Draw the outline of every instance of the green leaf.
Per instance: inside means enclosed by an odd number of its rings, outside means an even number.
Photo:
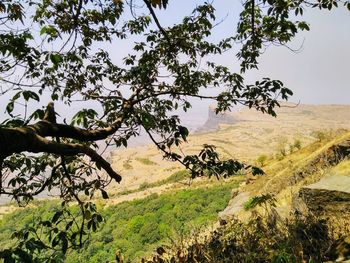
[[[50,53],[50,58],[51,62],[55,65],[57,65],[63,61],[63,59],[61,55],[57,53],[52,53],[51,55]]]
[[[304,30],[309,31],[310,29],[309,25],[305,22],[299,22],[298,27],[302,30]]]
[[[61,211],[57,211],[54,215],[51,220],[52,223],[56,223],[58,220],[63,214],[63,212]]]
[[[124,147],[127,148],[127,140],[125,138],[121,138],[121,141]]]
[[[54,238],[51,244],[52,244],[52,247],[54,247],[58,245],[61,239],[61,237],[58,233]]]
[[[22,92],[23,97],[27,102],[30,98],[37,101],[40,101],[40,97],[37,94],[37,93],[27,90],[26,90]]]
[[[143,125],[146,129],[151,129],[155,126],[154,117],[150,114],[147,112],[142,112],[141,114],[141,118]]]
[[[67,252],[68,246],[68,241],[66,237],[66,235],[64,232],[64,236],[63,234],[61,238],[62,244],[62,252],[65,254]]]
[[[183,140],[186,141],[187,137],[189,134],[189,132],[187,128],[183,126],[179,126],[179,133],[180,133]]]
[[[92,219],[91,218],[91,214],[90,210],[85,210],[84,213],[84,218],[88,220]]]
[[[47,26],[46,28],[45,26],[41,28],[40,31],[40,35],[46,34],[47,30]]]
[[[14,109],[14,102],[12,101],[8,103],[6,107],[6,112],[7,112],[12,116],[11,112],[12,113]]]
[[[109,197],[106,191],[102,189],[100,189],[103,199],[108,199]]]
[[[96,218],[97,222],[101,223],[103,221],[103,217],[99,214],[96,214]]]

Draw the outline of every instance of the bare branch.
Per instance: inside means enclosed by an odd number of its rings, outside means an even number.
[[[167,40],[168,41],[170,42],[170,39],[167,33],[161,25],[155,13],[151,4],[148,0],[144,0],[144,1],[152,16],[157,26]]]

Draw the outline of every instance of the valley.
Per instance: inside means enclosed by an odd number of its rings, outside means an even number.
[[[350,140],[350,105],[297,105],[287,104],[278,110],[276,118],[246,109],[221,116],[209,115],[205,130],[201,129],[190,135],[188,142],[181,145],[178,153],[194,154],[198,152],[204,143],[215,145],[222,159],[233,158],[261,167],[266,175],[255,177],[245,172],[226,179],[201,178],[190,181],[188,172],[178,164],[165,160],[153,145],[131,147],[112,151],[109,158],[115,168],[123,177],[121,184],[111,184],[108,189],[109,199],[97,198],[93,199],[104,218],[100,226],[81,250],[68,252],[64,262],[80,262],[84,259],[89,258],[88,262],[114,262],[116,253],[121,253],[127,262],[140,262],[141,258],[153,258],[153,262],[162,262],[156,258],[163,258],[154,251],[161,246],[167,251],[166,258],[180,250],[190,263],[190,251],[195,243],[188,235],[201,237],[205,239],[219,242],[226,249],[228,245],[221,238],[227,237],[229,226],[238,219],[242,222],[250,222],[256,213],[265,215],[264,208],[257,205],[254,212],[244,209],[253,202],[254,197],[271,196],[275,199],[273,207],[282,221],[289,217],[292,210],[297,208],[303,211],[312,210],[313,201],[308,202],[299,198],[299,192],[307,186],[315,184],[325,177],[338,176],[337,183],[342,184],[341,178],[350,178],[349,154],[333,161],[334,149]],[[5,248],[13,245],[14,240],[9,241],[11,232],[25,225],[30,225],[41,216],[48,218],[52,217],[58,202],[54,200],[35,201],[29,208],[18,208],[13,204],[0,206],[0,247]],[[202,242],[200,246],[213,261],[215,253]],[[342,191],[350,186],[343,186],[337,189],[330,185],[330,191]],[[342,226],[346,225],[348,217],[344,216]],[[333,200],[325,195],[324,202]],[[184,243],[181,249],[176,245],[180,242]],[[350,204],[344,201],[339,207]],[[308,191],[310,197],[316,191]],[[219,236],[212,235],[216,230]],[[330,215],[325,212],[319,216]],[[309,189],[320,187],[316,185]],[[332,202],[327,205],[332,208]],[[287,246],[288,253],[292,253]]]

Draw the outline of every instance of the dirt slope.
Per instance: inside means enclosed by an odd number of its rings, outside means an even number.
[[[350,105],[299,105],[293,108],[290,104],[278,109],[278,118],[276,118],[259,113],[254,110],[245,109],[241,111],[232,113],[227,113],[230,117],[223,117],[225,124],[220,124],[217,132],[199,133],[191,134],[188,143],[181,146],[181,151],[186,154],[198,153],[204,143],[216,145],[219,151],[224,158],[235,158],[249,162],[254,162],[259,156],[264,155],[270,157],[281,151],[288,153],[290,146],[298,142],[304,146],[316,140],[323,139],[325,135],[324,131],[343,129],[350,129]],[[110,157],[113,163],[113,167],[122,174],[123,179],[120,185],[114,184],[111,189],[114,192],[120,192],[138,188],[143,183],[150,183],[162,180],[182,168],[179,164],[163,160],[162,156],[159,152],[153,145],[149,145],[113,151]],[[210,114],[211,118],[215,118],[214,114]],[[221,123],[217,119],[214,123]],[[232,124],[228,124],[229,120],[232,120]]]

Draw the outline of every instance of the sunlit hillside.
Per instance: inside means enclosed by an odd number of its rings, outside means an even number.
[[[223,149],[227,144],[227,152],[234,151],[232,144],[244,145],[245,136],[235,140],[239,134],[234,127],[238,124],[246,133],[252,128],[251,136],[261,136],[261,141],[266,143],[281,137],[285,139],[284,150],[264,145],[255,148],[253,144],[246,144],[242,151],[250,151],[245,160],[256,163],[264,169],[266,175],[255,177],[236,176],[223,180],[210,179],[194,180],[191,185],[186,185],[189,173],[163,160],[149,147],[140,147],[121,152],[129,160],[128,165],[129,177],[135,176],[136,171],[141,171],[139,181],[144,180],[143,184],[137,185],[138,179],[128,189],[111,191],[110,199],[96,199],[97,206],[104,218],[96,232],[91,234],[88,241],[80,251],[69,250],[64,262],[112,262],[117,257],[121,256],[128,262],[140,262],[141,258],[147,258],[153,262],[163,262],[172,258],[174,262],[205,262],[227,262],[234,258],[238,262],[253,262],[248,259],[260,257],[265,262],[298,262],[304,259],[335,259],[347,253],[339,239],[350,234],[349,223],[350,213],[344,213],[350,205],[348,201],[349,187],[346,183],[350,179],[349,166],[350,132],[343,129],[337,130],[321,129],[311,121],[303,126],[305,131],[297,121],[306,120],[317,107],[308,107],[311,113],[303,114],[297,112],[293,115],[288,116],[290,109],[283,110],[280,114],[284,119],[279,127],[274,127],[276,120],[267,118],[254,119],[254,114],[248,111],[237,113],[236,118],[240,120],[231,126],[224,125],[215,133],[197,134],[193,136],[185,150],[192,151],[200,143],[200,138],[219,143]],[[36,202],[27,209],[18,209],[12,213],[6,210],[0,223],[0,247],[5,248],[14,244],[15,240],[10,238],[12,231],[35,224],[41,217],[48,218],[52,217],[59,204],[53,200]],[[341,114],[346,106],[337,106],[339,121],[327,119],[326,111],[318,115],[324,118],[322,124],[333,121],[333,128],[345,128],[346,113]],[[271,133],[262,133],[271,123]],[[300,213],[305,213],[305,218],[293,213],[295,209]],[[159,249],[167,252],[160,256]],[[340,115],[345,120],[342,127]],[[160,170],[156,171],[158,165],[163,165]],[[273,261],[281,258],[288,261]],[[147,172],[152,173],[152,177],[147,176]],[[155,176],[164,173],[159,179]],[[300,145],[294,142],[300,139]],[[261,158],[262,154],[266,154],[266,158]],[[271,214],[274,218],[271,226]],[[4,205],[3,209],[10,209]],[[325,218],[330,221],[326,224]]]
[[[295,105],[289,104],[277,109],[277,118],[251,110],[247,109],[232,113],[225,113],[231,117],[232,123],[227,123],[227,118],[224,118],[224,124],[219,124],[219,127],[205,127],[218,130],[191,134],[188,143],[181,144],[181,153],[187,154],[198,153],[204,143],[215,145],[223,158],[236,158],[250,163],[255,162],[259,158],[269,158],[273,155],[282,155],[315,141],[322,139],[328,132],[341,129],[350,129],[350,105]],[[111,157],[114,167],[124,176],[120,185],[114,185],[112,191],[121,192],[136,188],[145,183],[152,183],[164,179],[183,168],[178,164],[164,160],[161,154],[154,145],[149,145],[125,149],[111,152]],[[217,118],[213,123],[220,123],[222,118],[209,113],[209,118]]]

